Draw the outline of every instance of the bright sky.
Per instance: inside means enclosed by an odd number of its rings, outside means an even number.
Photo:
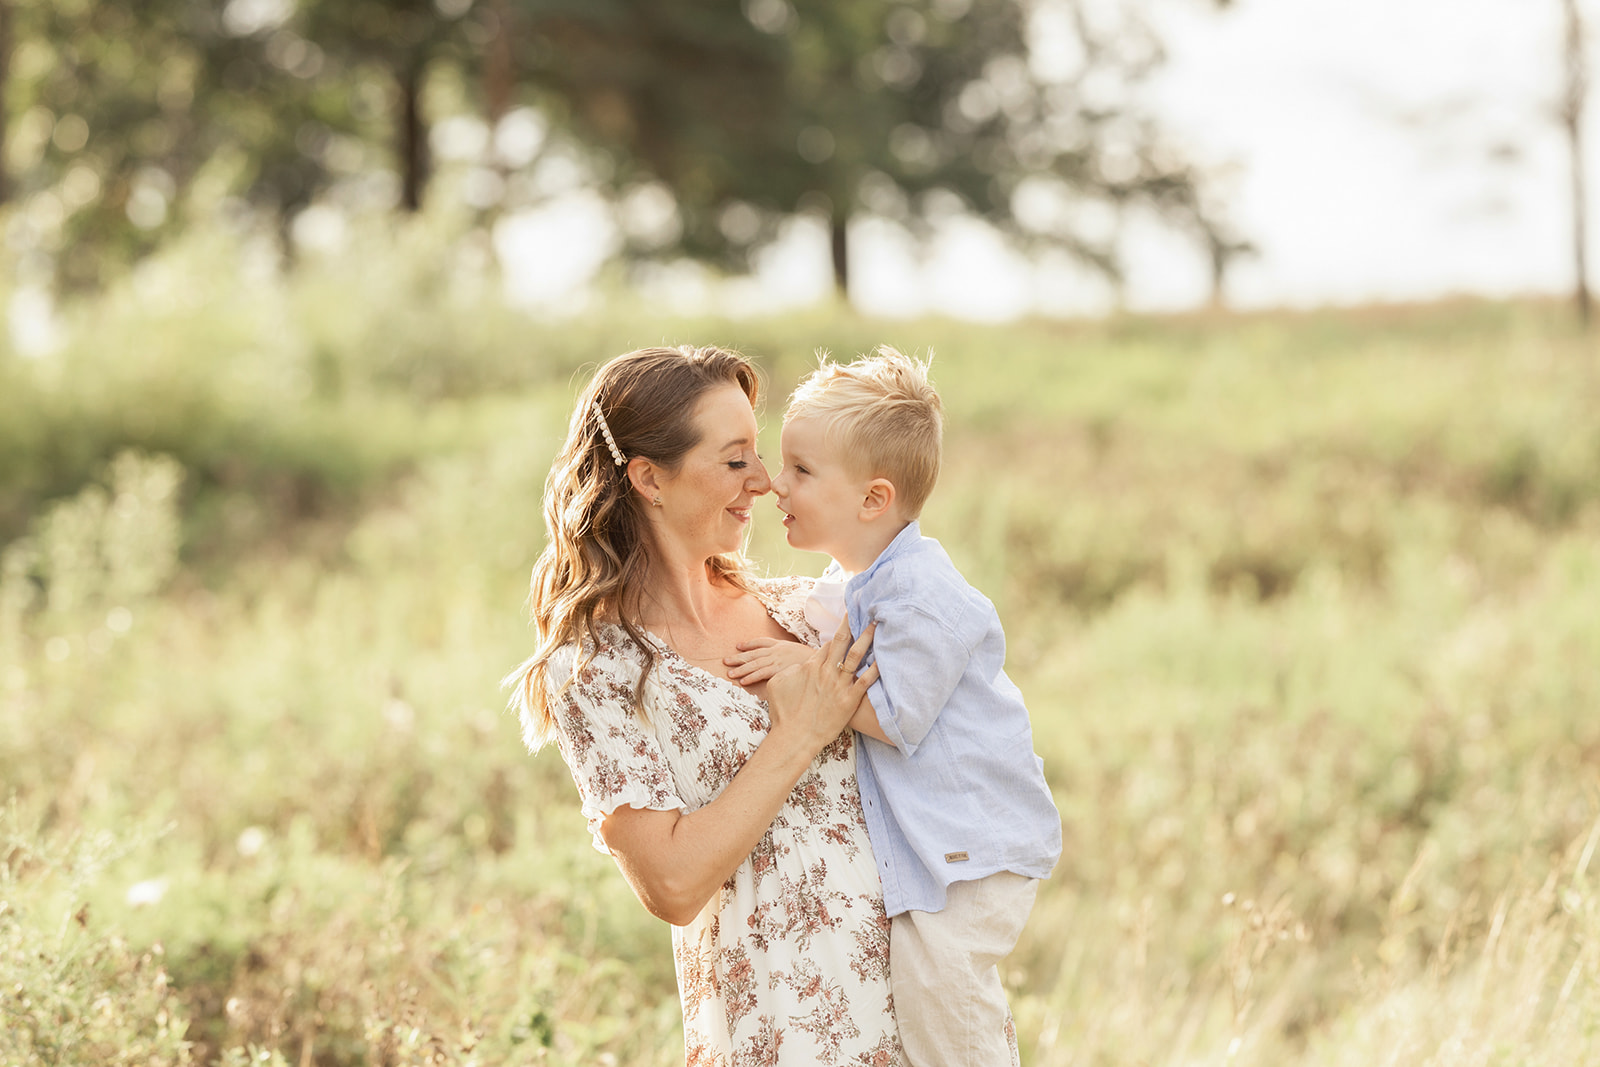
[[[1152,105],[1189,155],[1222,175],[1230,215],[1261,254],[1236,266],[1227,293],[1234,306],[1308,305],[1426,298],[1458,293],[1559,292],[1571,286],[1567,156],[1552,111],[1560,85],[1561,0],[1240,0],[1220,15],[1203,0],[1141,0],[1169,48],[1170,62],[1152,92]],[[867,221],[853,228],[853,299],[864,311],[907,316],[933,310],[981,319],[1010,317],[1033,310],[1082,314],[1110,306],[1106,286],[1068,265],[1029,268],[980,224],[949,227],[926,264],[893,228]],[[828,291],[826,243],[821,228],[801,223],[763,262],[759,278],[713,291],[693,270],[663,275],[651,290],[678,305],[705,303],[748,312],[817,299]],[[1144,310],[1200,305],[1208,294],[1206,267],[1195,248],[1147,223],[1127,231],[1128,305]],[[599,207],[580,198],[522,226],[521,239],[500,244],[515,263],[512,285],[523,299],[569,301],[576,263],[551,259],[550,247],[574,247],[570,231]],[[1591,169],[1600,178],[1600,136],[1590,137]],[[1590,19],[1600,34],[1600,9]]]
[[[1229,295],[1239,304],[1308,304],[1429,297],[1456,292],[1556,291],[1571,285],[1567,152],[1552,115],[1562,81],[1560,0],[1242,0],[1225,16],[1204,15],[1185,0],[1161,0],[1172,60],[1156,104],[1198,159],[1238,163],[1230,202],[1239,225],[1263,250],[1258,260],[1240,266]],[[1181,288],[1152,265],[1138,298],[1157,303],[1183,300]]]

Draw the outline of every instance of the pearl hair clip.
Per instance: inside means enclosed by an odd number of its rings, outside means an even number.
[[[609,450],[616,466],[624,466],[625,458],[615,441],[611,431],[603,415],[599,403],[594,401],[592,408]]]

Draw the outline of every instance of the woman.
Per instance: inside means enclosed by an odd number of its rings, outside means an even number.
[[[581,397],[544,491],[549,543],[533,570],[531,598],[537,649],[515,676],[526,739],[533,748],[553,738],[572,771],[597,848],[610,854],[647,910],[671,923],[689,1066],[902,1064],[888,986],[888,928],[855,782],[854,736],[845,725],[877,673],[871,666],[855,677],[871,634],[852,645],[845,631],[804,665],[748,689],[729,681],[722,660],[752,636],[797,639],[811,632],[803,619],[804,580],[757,581],[739,555],[754,499],[770,490],[770,479],[756,453],[757,376],[743,357],[715,348],[637,350],[603,365]]]

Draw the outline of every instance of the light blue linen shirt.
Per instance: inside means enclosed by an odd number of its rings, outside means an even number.
[[[937,541],[921,536],[917,522],[910,523],[868,568],[845,583],[845,602],[852,633],[859,635],[869,623],[877,622],[872,651],[881,674],[868,693],[883,730],[894,746],[858,734],[858,781],[866,822],[881,876],[887,914],[944,909],[947,885],[1005,871],[1036,878],[1047,878],[1061,853],[1061,821],[1044,777],[1042,760],[1033,752],[1030,723],[1021,693],[1004,673],[1005,639],[992,603],[966,582]],[[836,580],[842,573],[834,562],[822,578]]]

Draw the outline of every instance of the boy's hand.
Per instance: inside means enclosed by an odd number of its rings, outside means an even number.
[[[729,667],[729,678],[741,685],[750,686],[769,679],[786,667],[804,663],[814,651],[809,646],[796,642],[772,638],[759,638],[737,643],[739,653],[725,658],[723,663]]]

